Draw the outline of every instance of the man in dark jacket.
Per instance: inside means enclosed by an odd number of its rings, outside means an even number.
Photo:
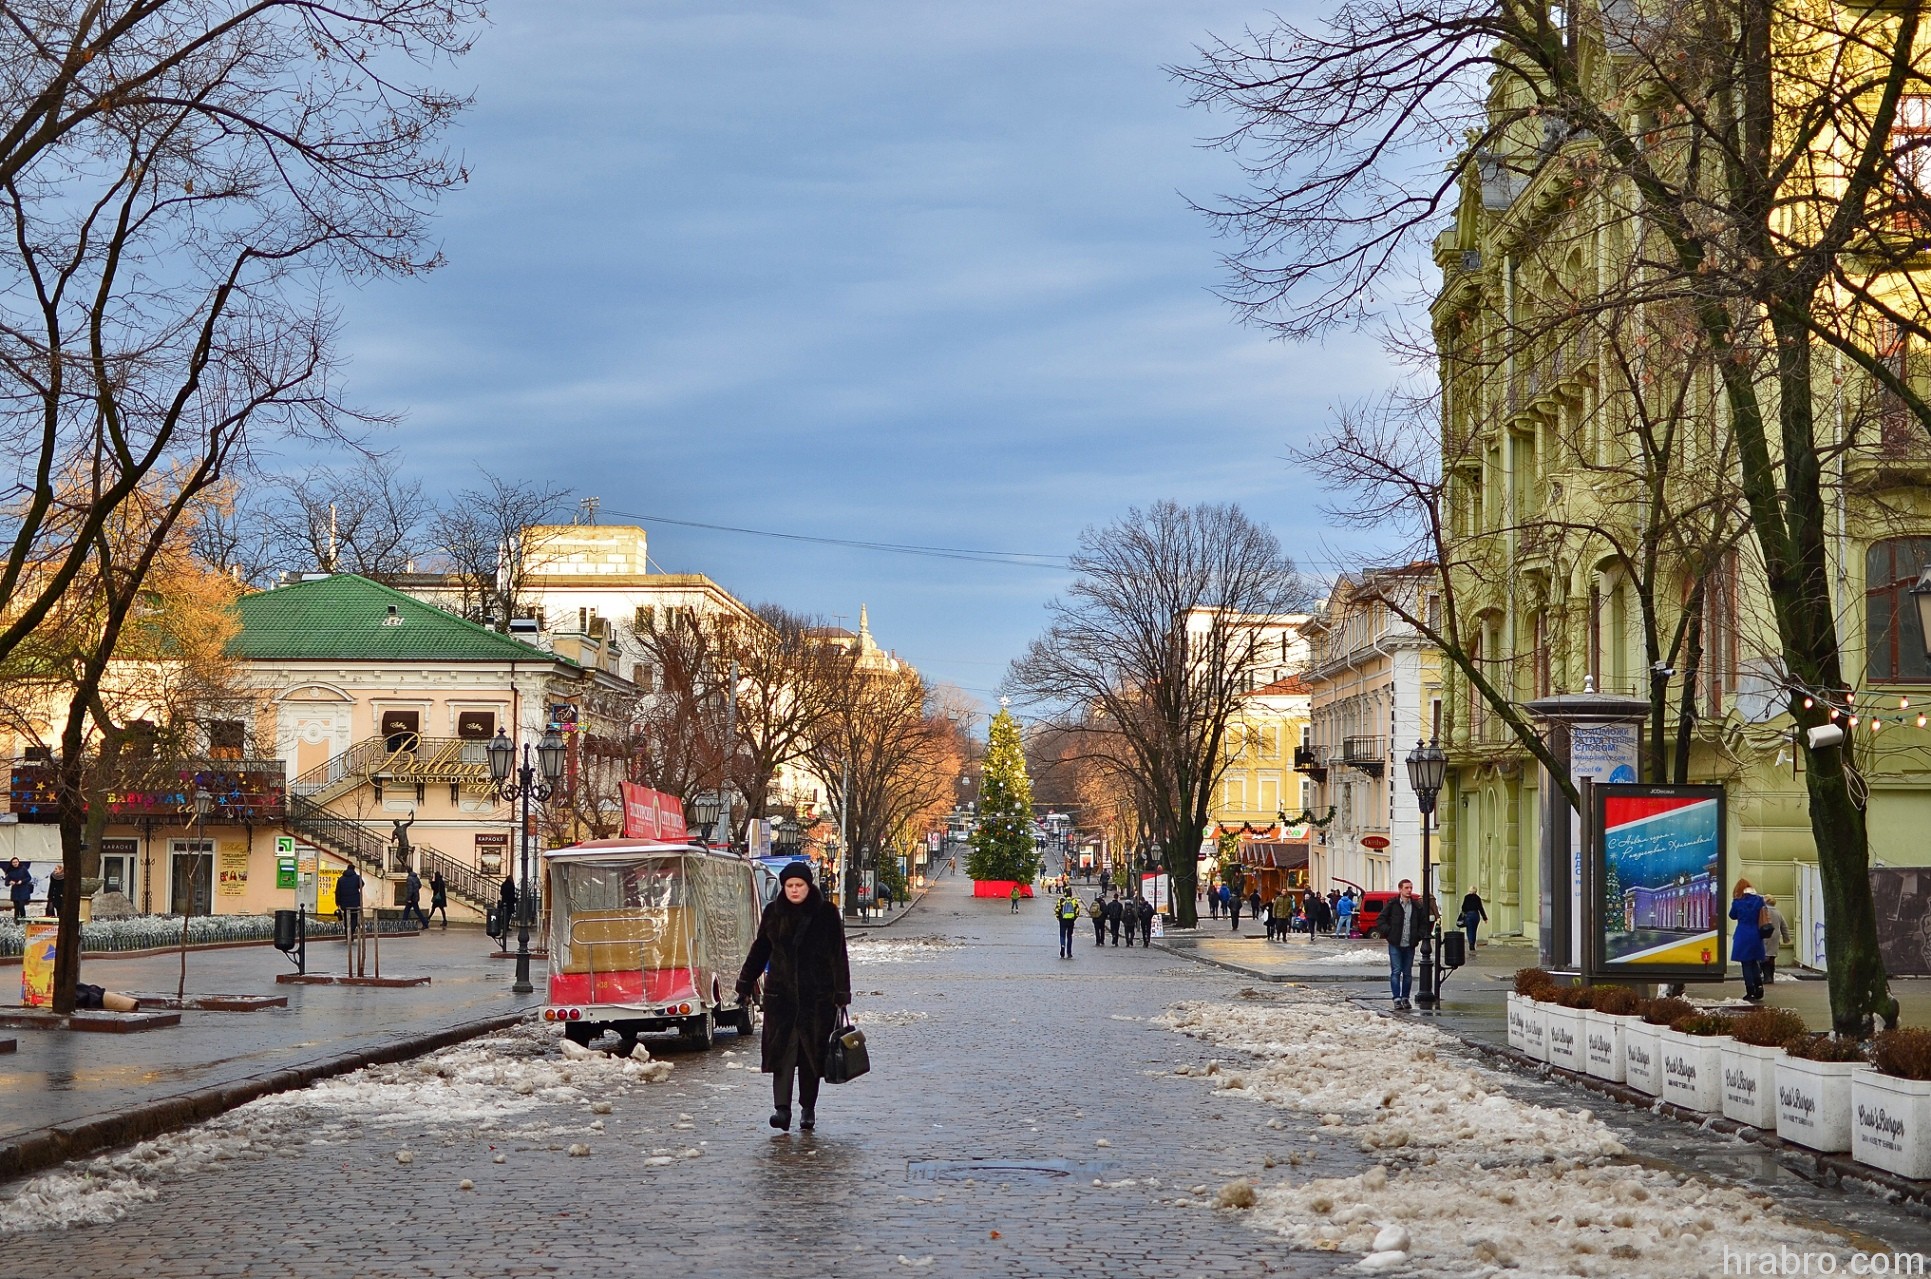
[[[518,898],[518,894],[514,877],[507,874],[499,890],[499,901],[497,919],[501,949],[507,951],[510,932],[510,925]]]
[[[1110,931],[1112,944],[1115,948],[1119,946],[1123,907],[1120,898],[1116,895],[1108,899],[1103,909],[1105,923]]]
[[[420,900],[422,881],[417,871],[412,868],[407,873],[404,886],[404,907],[401,921],[407,924],[413,915],[421,928],[427,930],[428,920],[421,907]]]
[[[1431,923],[1429,906],[1414,894],[1413,881],[1404,878],[1398,885],[1398,897],[1384,907],[1377,922],[1376,930],[1389,947],[1391,993],[1396,1010],[1411,1009],[1412,970],[1415,950]]]
[[[1156,913],[1154,906],[1143,895],[1136,900],[1136,907],[1143,948],[1150,946],[1152,922]]]
[[[8,888],[16,919],[25,919],[34,884],[29,864],[24,864],[17,858],[12,858],[6,867],[2,878]]]
[[[1106,938],[1106,922],[1103,892],[1096,895],[1087,906],[1087,913],[1093,924],[1095,932],[1095,945],[1104,947]]]
[[[345,925],[345,936],[352,940],[360,926],[363,901],[363,879],[352,865],[345,868],[336,883],[335,900]]]

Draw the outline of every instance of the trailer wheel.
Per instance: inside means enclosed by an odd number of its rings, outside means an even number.
[[[682,1033],[687,1044],[694,1049],[701,1051],[707,1051],[713,1047],[715,1040],[715,1023],[712,1012],[707,1009],[699,1015],[685,1021]]]
[[[638,1044],[638,1034],[633,1031],[620,1031],[619,1036],[617,1056],[629,1058]]]
[[[580,1046],[587,1046],[601,1034],[601,1027],[581,1022],[569,1022],[564,1024],[564,1035],[567,1040]]]
[[[735,1030],[740,1037],[749,1037],[758,1033],[759,1023],[759,1015],[757,1005],[747,1001],[740,1006],[735,1016]]]

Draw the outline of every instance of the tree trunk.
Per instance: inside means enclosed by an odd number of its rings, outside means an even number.
[[[1806,776],[1813,835],[1817,845],[1827,927],[1825,942],[1833,1028],[1841,1034],[1867,1037],[1880,1016],[1887,1027],[1896,1027],[1899,1003],[1890,993],[1877,942],[1875,914],[1868,878],[1868,847],[1865,815],[1852,798],[1841,757],[1848,745],[1811,754]]]

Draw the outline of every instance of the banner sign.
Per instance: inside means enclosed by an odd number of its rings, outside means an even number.
[[[1931,975],[1931,870],[1920,868],[1872,868],[1867,871],[1876,915],[1877,939],[1885,973],[1892,977]]]
[[[1592,838],[1587,841],[1584,908],[1579,924],[1590,978],[1650,981],[1723,981],[1725,973],[1724,921],[1727,914],[1725,792],[1719,785],[1662,786],[1611,784],[1593,788]]]
[[[58,920],[27,921],[22,966],[22,1003],[30,1007],[50,1007],[55,963]]]
[[[681,800],[665,793],[630,783],[620,783],[625,813],[623,835],[627,838],[679,843],[686,842],[688,837]]]

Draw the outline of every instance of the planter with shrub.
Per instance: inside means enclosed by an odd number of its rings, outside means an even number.
[[[1870,1046],[1869,1057],[1875,1069],[1851,1075],[1852,1156],[1859,1161],[1913,1180],[1931,1178],[1931,1029],[1905,1028],[1878,1033]]]
[[[1534,999],[1538,993],[1554,987],[1554,980],[1548,972],[1540,968],[1524,968],[1514,974],[1514,992],[1507,997],[1508,1023],[1508,1043],[1511,1048],[1540,1059],[1547,1059],[1542,1047],[1544,1041],[1543,1007]],[[1532,1021],[1537,1028],[1531,1033],[1530,1026]]]
[[[1776,1059],[1774,1074],[1777,1107],[1776,1131],[1783,1139],[1822,1152],[1845,1152],[1851,1150],[1852,1108],[1852,1077],[1871,1068],[1859,1043],[1822,1034],[1801,1036],[1785,1044],[1784,1055]]]
[[[1721,1111],[1721,1055],[1729,1022],[1722,1016],[1693,1012],[1675,1020],[1658,1034],[1657,1053],[1662,1084],[1661,1098],[1684,1108],[1715,1114]]]
[[[1637,1018],[1624,1025],[1625,1083],[1652,1096],[1660,1096],[1663,1090],[1659,1044],[1659,1035],[1675,1018],[1696,1013],[1696,1008],[1685,999],[1659,998],[1644,1003]]]
[[[1590,1005],[1583,1013],[1584,1069],[1589,1075],[1614,1082],[1623,1082],[1625,1078],[1625,1028],[1633,1020],[1642,1001],[1635,991],[1627,987],[1607,985],[1592,988]]]
[[[1760,1008],[1732,1019],[1728,1028],[1730,1039],[1721,1050],[1721,1112],[1728,1118],[1769,1131],[1776,1128],[1775,1064],[1784,1054],[1783,1045],[1806,1034],[1802,1018],[1793,1011],[1777,1008]]]
[[[1546,1005],[1544,1014],[1546,1059],[1551,1065],[1579,1073],[1584,1072],[1583,1007],[1592,995],[1588,987],[1574,986],[1560,989]]]

